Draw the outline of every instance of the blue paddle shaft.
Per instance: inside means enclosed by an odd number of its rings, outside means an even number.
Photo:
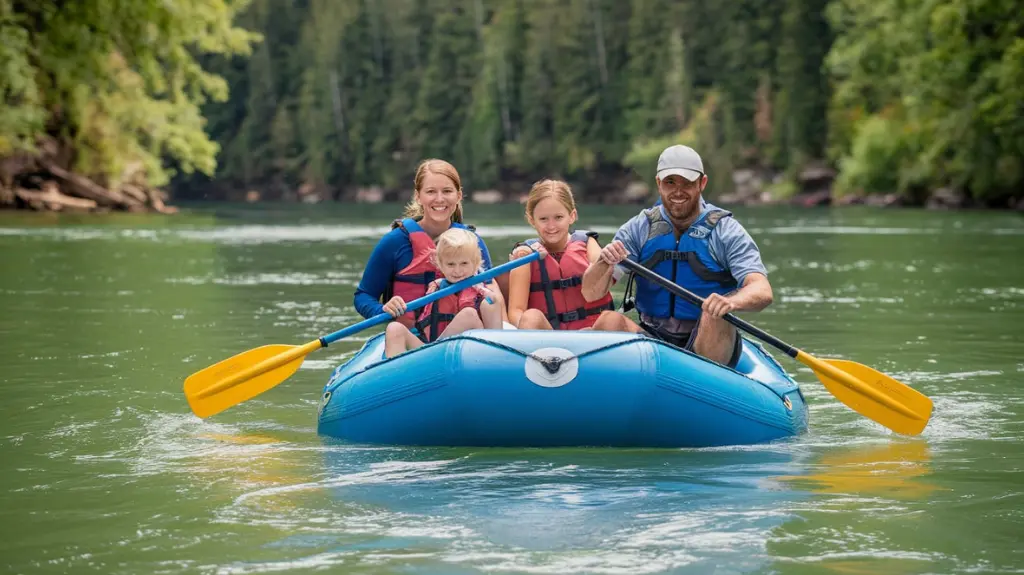
[[[516,268],[539,259],[540,254],[535,252],[527,256],[504,264],[460,281],[407,303],[406,312],[420,309],[433,302],[447,296],[458,292],[473,285],[487,281],[504,274]],[[368,328],[383,324],[395,318],[385,311],[373,317],[320,338],[323,347]]]

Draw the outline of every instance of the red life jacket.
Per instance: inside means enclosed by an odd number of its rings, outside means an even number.
[[[390,290],[381,296],[383,304],[395,296],[400,296],[407,303],[424,296],[428,285],[441,275],[440,270],[431,262],[430,255],[436,246],[433,240],[419,225],[416,221],[410,218],[394,221],[392,226],[400,228],[408,237],[413,254],[411,262],[394,276]],[[396,319],[410,329],[414,326],[416,318],[416,312],[409,312]]]
[[[425,232],[415,219],[405,218],[392,222],[392,228],[400,228],[408,237],[413,255],[411,262],[394,276],[390,289],[383,294],[380,302],[385,303],[395,296],[400,296],[408,303],[427,294],[427,286],[437,278],[443,277],[440,271],[431,261],[430,256],[436,246],[430,235]],[[415,326],[416,312],[408,312],[396,320],[411,329]],[[475,232],[475,227],[458,223],[452,223],[451,227],[467,229]]]
[[[430,342],[435,341],[460,310],[467,308],[474,308],[479,312],[480,305],[484,299],[483,295],[473,287],[469,287],[451,295],[447,296],[425,306],[421,311],[415,326],[421,333],[423,341]],[[436,280],[429,285],[426,293],[431,293],[440,289],[442,280]]]
[[[530,264],[531,276],[530,293],[528,301],[528,308],[544,311],[546,317],[554,329],[575,330],[593,326],[602,311],[614,309],[614,303],[610,293],[593,302],[587,302],[582,294],[582,276],[590,264],[587,252],[588,238],[592,236],[596,238],[596,234],[577,231],[570,235],[564,252],[559,259],[548,257]],[[538,243],[540,239],[534,238],[521,243],[528,245]]]

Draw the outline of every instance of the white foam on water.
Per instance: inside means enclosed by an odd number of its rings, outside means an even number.
[[[922,561],[936,561],[943,558],[943,554],[935,553],[925,553],[913,551],[893,550],[877,548],[869,548],[864,550],[852,551],[829,552],[795,558],[777,557],[778,560],[789,562],[808,562],[813,563],[838,559],[862,559],[873,561],[880,559],[896,559]]]
[[[271,435],[253,434],[236,425],[219,423],[209,419],[202,419],[191,414],[145,413],[139,415],[141,422],[141,433],[138,439],[126,449],[114,453],[129,462],[133,475],[144,476],[175,472],[215,476],[238,473],[235,477],[244,477],[261,458],[267,458],[263,463],[282,457],[284,452],[309,449],[295,446]]]
[[[363,472],[347,474],[342,476],[316,481],[277,486],[248,492],[237,497],[234,502],[237,505],[253,500],[287,493],[327,489],[363,484],[408,482],[425,480],[427,475],[450,465],[456,461],[455,459],[413,462],[384,462],[371,464],[369,470]],[[451,475],[441,475],[440,478],[451,478]]]
[[[570,550],[521,551],[514,553],[496,549],[489,541],[463,542],[464,550],[454,549],[441,556],[445,561],[469,565],[488,571],[508,571],[530,573],[655,573],[703,563],[714,565],[718,556],[745,557],[738,562],[754,570],[764,562],[766,544],[771,532],[769,528],[757,525],[758,521],[785,516],[783,512],[772,509],[758,509],[738,511],[720,509],[715,511],[699,511],[683,513],[643,514],[637,516],[638,525],[633,524],[616,530],[589,545],[576,545]]]
[[[923,383],[946,382],[950,383],[970,380],[981,377],[1004,375],[1002,371],[988,370],[975,370],[977,371],[955,372],[923,372],[919,371],[894,373],[893,377],[902,381],[909,381],[913,383]]]
[[[316,310],[322,307],[324,304],[319,301],[305,302],[286,301],[282,302],[274,302],[275,307],[286,310],[294,310],[298,309],[303,310]]]
[[[549,555],[536,556],[526,553],[515,556],[511,559],[481,565],[478,560],[471,561],[474,565],[488,571],[547,574],[578,573],[590,573],[606,575],[659,573],[695,563],[697,558],[681,550],[672,550],[659,553],[648,551],[593,549],[582,549],[553,556]],[[443,558],[447,561],[455,563],[467,562],[457,554],[451,554]]]
[[[971,293],[979,294],[997,299],[1015,299],[1024,297],[1024,288],[1012,287],[1003,287],[999,288],[980,288],[965,290]]]
[[[941,448],[941,443],[969,439],[978,440],[997,439],[1004,433],[1004,428],[1013,424],[1015,416],[1006,411],[1006,398],[994,398],[988,395],[969,392],[954,392],[932,398],[934,406],[932,418],[921,435]]]
[[[352,351],[339,355],[315,360],[307,359],[300,365],[300,370],[308,370],[317,371],[334,370],[340,364],[348,360],[355,355],[358,351]]]
[[[751,229],[750,234],[775,234],[782,235],[805,234],[834,235],[928,235],[941,233],[943,230],[928,228],[892,228],[845,226],[781,226],[758,229]]]
[[[211,284],[245,286],[268,285],[297,285],[301,286],[316,285],[356,285],[361,277],[361,272],[336,271],[330,271],[318,274],[301,272],[247,274],[222,277],[206,276],[190,276],[166,279],[167,283],[174,283],[192,285],[200,285]]]
[[[253,573],[266,573],[304,569],[319,571],[343,565],[357,552],[351,551],[345,552],[325,552],[302,558],[276,561],[237,563],[225,566],[209,565],[200,567],[200,571],[212,571],[220,575],[237,575]]]
[[[832,303],[852,305],[856,306],[863,303],[874,303],[897,304],[903,303],[905,299],[898,297],[849,297],[827,296],[819,294],[815,295],[799,295],[795,296],[781,295],[780,300],[785,303],[811,303],[815,304],[826,303]]]

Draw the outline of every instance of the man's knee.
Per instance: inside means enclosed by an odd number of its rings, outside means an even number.
[[[698,325],[696,337],[692,347],[693,351],[700,355],[724,365],[731,365],[736,358],[736,348],[739,336],[736,328],[722,318],[713,316],[703,313]]]
[[[725,335],[731,333],[735,334],[736,328],[723,318],[713,316],[703,311],[698,326],[701,330],[706,329],[712,333]]]

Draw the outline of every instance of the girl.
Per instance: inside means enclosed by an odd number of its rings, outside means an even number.
[[[591,328],[602,312],[614,308],[610,293],[595,302],[588,302],[583,298],[581,289],[582,277],[588,266],[600,256],[601,249],[596,239],[597,233],[577,231],[570,233],[570,228],[578,217],[570,186],[563,181],[546,179],[534,184],[529,193],[526,205],[526,220],[537,232],[539,237],[517,244],[512,253],[512,260],[522,257],[534,250],[545,252],[554,257],[546,257],[510,272],[508,314],[509,322],[521,329],[547,329],[579,330]]]
[[[386,329],[385,342],[385,356],[390,358],[443,337],[455,335],[471,329],[502,329],[502,301],[495,293],[498,289],[492,284],[485,286],[477,284],[430,304],[421,310],[415,325],[422,335],[422,340],[400,321],[391,322]],[[452,228],[439,236],[433,257],[433,261],[445,278],[429,283],[427,294],[445,287],[446,283],[455,283],[474,275],[481,270],[482,258],[476,234],[464,229]]]

